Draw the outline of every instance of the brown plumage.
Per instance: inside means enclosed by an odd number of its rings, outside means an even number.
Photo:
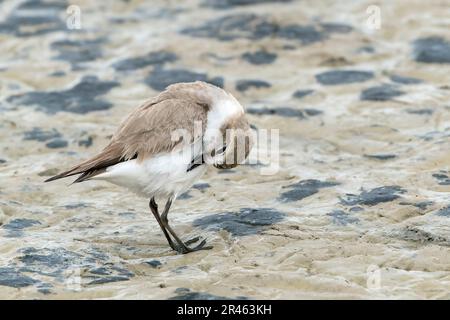
[[[162,152],[170,152],[182,140],[172,141],[171,133],[180,128],[187,130],[192,138],[190,142],[199,137],[194,137],[194,122],[200,121],[204,130],[206,126],[207,112],[211,102],[209,98],[201,94],[196,94],[195,90],[211,86],[205,83],[197,83],[191,84],[178,84],[169,86],[165,91],[139,107],[128,116],[122,123],[107,146],[98,155],[44,181],[47,182],[75,175],[81,174],[73,183],[81,182],[105,171],[106,168],[121,162],[136,158],[141,160]]]

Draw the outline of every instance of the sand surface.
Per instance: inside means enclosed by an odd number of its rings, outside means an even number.
[[[181,1],[79,1],[82,29],[72,30],[66,27],[66,2],[2,1],[0,8],[0,299],[118,298],[122,299],[213,298],[279,299],[349,299],[450,298],[450,1],[378,1],[381,17],[380,29],[369,28],[367,9],[372,1]],[[95,181],[69,186],[70,180],[44,184],[42,180],[100,151],[127,112],[174,81],[208,80],[232,92],[247,109],[255,129],[279,129],[279,170],[271,175],[260,174],[266,164],[250,165],[219,173],[214,168],[176,202],[169,217],[173,226],[185,239],[202,234],[215,249],[180,256],[170,250],[145,200],[113,185]]]

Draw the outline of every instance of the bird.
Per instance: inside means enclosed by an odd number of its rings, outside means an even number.
[[[177,197],[185,192],[212,166],[220,170],[233,168],[245,162],[254,144],[255,139],[243,107],[232,94],[214,85],[201,81],[171,84],[159,94],[140,105],[123,120],[107,145],[98,154],[46,180],[48,182],[72,176],[78,176],[72,183],[78,183],[90,180],[102,180],[130,190],[140,196],[148,199],[150,210],[160,227],[171,249],[181,254],[210,249],[204,238],[197,246],[189,246],[200,241],[200,236],[183,242],[169,223],[168,216],[169,210]],[[165,201],[164,209],[160,212],[157,202]]]

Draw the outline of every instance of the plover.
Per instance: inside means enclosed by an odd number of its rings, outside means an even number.
[[[243,107],[233,96],[222,89],[204,82],[197,81],[190,83],[179,83],[168,86],[165,91],[141,105],[123,121],[107,146],[96,156],[46,180],[46,182],[79,174],[74,183],[90,180],[104,180],[129,189],[134,192],[149,199],[149,206],[172,249],[182,254],[212,247],[205,246],[206,240],[202,240],[196,247],[188,246],[199,241],[200,237],[183,242],[169,225],[168,214],[173,201],[205,173],[208,164],[220,169],[233,168],[245,161],[253,145],[252,133]],[[158,211],[157,199],[166,201],[162,214]]]

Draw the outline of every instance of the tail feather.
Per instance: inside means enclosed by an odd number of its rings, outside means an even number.
[[[74,170],[68,170],[70,171],[66,171],[52,177],[45,180],[44,182],[49,182],[60,179],[75,175],[81,173],[79,172],[71,172]]]
[[[124,159],[121,155],[113,157],[114,156],[108,156],[108,150],[110,149],[105,149],[104,151],[95,157],[84,162],[74,167],[69,170],[56,175],[44,181],[44,182],[48,182],[80,174],[80,176],[72,183],[77,183],[85,181],[101,173],[105,172],[107,167],[114,165],[121,162],[137,158],[137,154],[129,159]]]

